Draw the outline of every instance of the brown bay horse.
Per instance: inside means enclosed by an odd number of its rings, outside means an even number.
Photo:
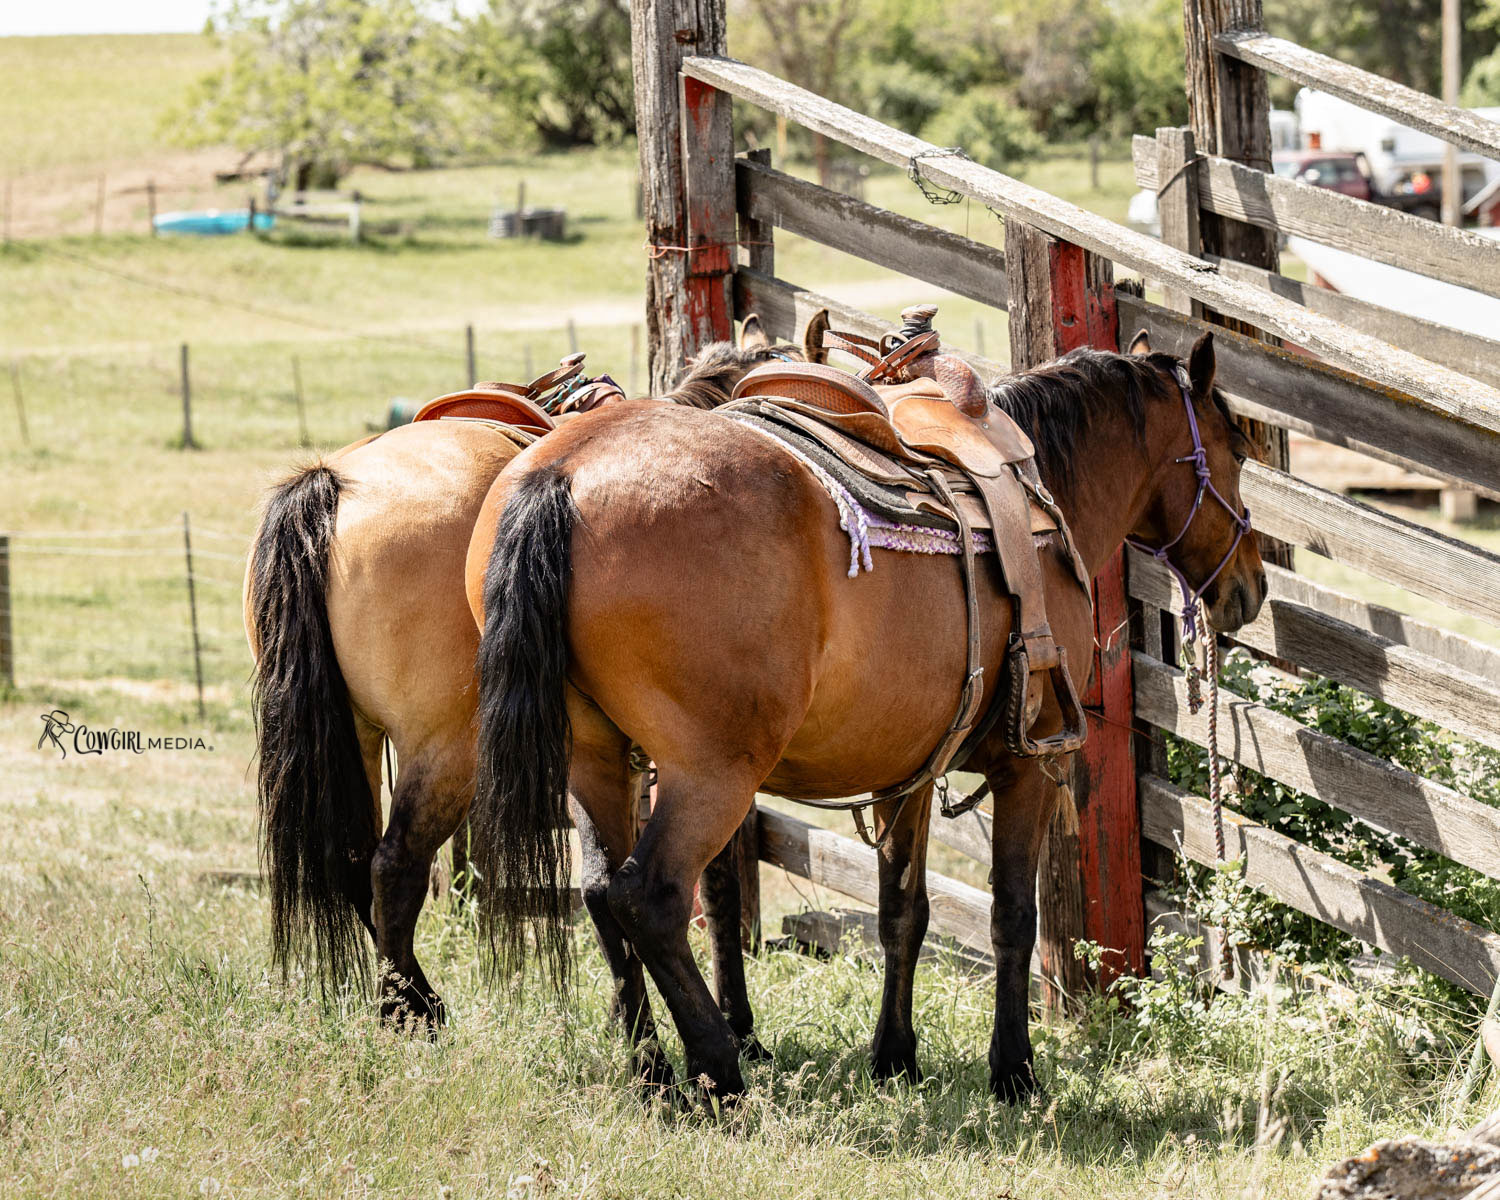
[[[464,595],[464,566],[475,518],[496,475],[520,450],[511,439],[481,421],[437,420],[402,426],[329,454],[272,489],[249,559],[245,582],[245,624],[253,655],[262,856],[272,901],[273,953],[281,965],[311,957],[325,986],[366,973],[365,930],[373,939],[380,966],[381,1013],[441,1023],[445,1006],[415,958],[413,936],[436,852],[464,823],[474,791],[477,630]],[[773,345],[753,319],[746,322],[740,348],[723,342],[706,348],[667,400],[703,408],[724,402],[745,372],[771,359],[803,357],[801,347]],[[387,742],[398,759],[391,809],[381,831],[381,760]],[[584,824],[579,828],[586,859],[595,838]],[[704,892],[723,887],[711,868]],[[722,936],[739,938],[737,913]],[[726,985],[743,994],[743,971]]]
[[[590,910],[651,973],[683,1037],[688,1075],[727,1097],[743,1089],[735,1030],[704,984],[686,940],[694,882],[738,827],[760,790],[801,800],[878,791],[913,777],[947,728],[965,672],[965,599],[955,558],[875,550],[874,570],[850,579],[850,549],[830,498],[810,471],[779,444],[720,414],[628,403],[580,419],[519,455],[496,482],[475,527],[468,568],[469,601],[481,626],[478,790],[473,816],[482,939],[495,967],[509,975],[529,957],[528,933],[555,980],[567,976],[565,805],[593,823],[610,874],[591,883]],[[1213,627],[1229,631],[1255,616],[1265,596],[1265,575],[1238,496],[1239,465],[1247,447],[1214,388],[1214,347],[1205,336],[1186,366],[1138,341],[1130,355],[1085,350],[1000,383],[990,397],[1033,438],[1041,475],[1061,506],[1088,572],[1096,572],[1130,536],[1156,549],[1202,593]],[[1035,1088],[1028,1024],[1028,967],[1036,930],[1035,883],[1041,841],[1059,794],[1038,760],[1013,757],[997,727],[965,766],[986,774],[995,798],[992,938],[997,969],[990,1075],[992,1092],[1011,1101]],[[872,1053],[875,1075],[917,1074],[911,983],[928,916],[924,879],[931,787],[877,811],[880,918],[887,971]],[[1091,658],[1092,616],[1055,533],[1039,545],[1052,628],[1080,693]],[[988,567],[980,583],[986,705],[998,690],[1013,608]],[[638,840],[628,755],[635,743],[659,766],[658,799]],[[1057,699],[1048,692],[1036,737],[1061,726]],[[1223,504],[1202,503],[1208,486]]]

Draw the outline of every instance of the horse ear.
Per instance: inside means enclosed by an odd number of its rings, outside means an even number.
[[[1211,395],[1216,373],[1216,360],[1212,333],[1206,332],[1195,341],[1190,353],[1188,371],[1194,397],[1206,398]]]
[[[739,343],[741,349],[750,350],[757,350],[771,346],[771,340],[765,331],[760,319],[756,313],[751,313],[742,321]]]
[[[824,345],[823,337],[830,327],[828,309],[820,310],[809,319],[804,334],[804,351],[806,359],[809,363],[826,363],[828,359],[828,352]]]
[[[1129,344],[1128,355],[1147,355],[1152,353],[1147,330],[1143,327],[1136,334]]]

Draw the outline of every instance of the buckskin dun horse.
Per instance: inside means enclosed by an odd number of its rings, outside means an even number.
[[[801,799],[875,792],[913,777],[946,730],[966,668],[965,595],[952,558],[876,550],[873,570],[850,579],[850,548],[829,495],[803,463],[778,443],[721,414],[629,403],[583,417],[520,454],[495,483],[476,524],[468,568],[469,601],[481,626],[478,790],[473,812],[482,940],[493,966],[508,976],[535,950],[555,980],[566,979],[568,844],[561,831],[564,802],[593,821],[610,874],[588,883],[590,912],[645,963],[670,1009],[684,1044],[687,1074],[725,1098],[743,1090],[736,1037],[697,970],[686,940],[694,879],[725,845],[761,790]],[[1089,575],[1131,538],[1161,554],[1202,596],[1213,628],[1229,631],[1255,616],[1265,595],[1265,576],[1238,492],[1245,445],[1215,389],[1212,339],[1200,339],[1186,364],[1151,351],[1141,335],[1129,355],[1085,350],[1000,382],[989,398],[1033,439],[1041,475],[1064,514]],[[1013,757],[998,728],[975,749],[966,769],[984,772],[995,794],[993,943],[997,974],[989,1085],[1010,1101],[1034,1089],[1026,981],[1036,926],[1035,883],[1040,842],[1059,795],[1038,759]],[[872,1051],[876,1076],[917,1072],[911,980],[927,921],[924,862],[931,787],[876,810],[885,986]],[[1076,689],[1083,690],[1093,632],[1088,603],[1055,536],[1040,549],[1050,620]],[[1013,608],[990,570],[979,581],[986,706],[998,690]],[[634,742],[658,764],[658,798],[638,841],[627,755]],[[1050,687],[1036,728],[1040,736],[1063,723]]]
[[[325,985],[365,972],[364,929],[369,931],[379,956],[383,1016],[407,1014],[437,1025],[445,1008],[414,955],[413,936],[436,850],[462,826],[474,791],[477,632],[464,594],[464,564],[474,520],[496,474],[520,450],[516,443],[480,420],[431,420],[403,426],[336,451],[273,488],[249,558],[245,582],[245,626],[256,662],[253,697],[258,736],[261,851],[272,897],[273,955],[283,966],[312,952]],[[772,344],[753,317],[745,323],[739,348],[725,342],[706,347],[667,400],[693,407],[722,403],[745,372],[766,361],[802,357],[802,348]],[[383,836],[379,798],[382,747],[389,740],[399,765]],[[742,1033],[749,1035],[750,1012],[737,954],[722,986],[734,995]],[[634,980],[621,981],[631,1022],[650,1026],[638,961]],[[738,888],[736,877],[711,867],[704,894]],[[739,943],[737,910],[721,935]],[[579,829],[587,857],[594,839],[585,822]]]

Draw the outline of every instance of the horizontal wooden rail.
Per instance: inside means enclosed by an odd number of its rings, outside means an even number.
[[[1380,830],[1396,834],[1490,876],[1500,878],[1500,811],[1303,725],[1260,704],[1220,690],[1218,710],[1219,754],[1293,789],[1314,796]],[[1134,656],[1136,714],[1141,719],[1206,748],[1208,741],[1209,708],[1206,704],[1195,716],[1188,710],[1186,677],[1182,672],[1138,652]]]
[[[897,322],[876,316],[830,298],[745,267],[738,267],[734,277],[734,303],[736,319],[742,319],[753,312],[760,317],[770,336],[799,342],[808,319],[821,309],[828,309],[832,328],[877,338],[897,329]],[[988,382],[1009,372],[1008,365],[970,352],[951,344],[945,339],[944,350],[962,357]],[[941,331],[941,313],[937,324]]]
[[[880,208],[743,158],[736,162],[740,213],[899,273],[919,279],[999,309],[1007,308],[1008,294],[1003,251]]]
[[[1403,956],[1420,967],[1483,996],[1489,994],[1500,971],[1500,936],[1322,853],[1310,849],[1239,814],[1225,810],[1226,854],[1244,859],[1244,879],[1249,886],[1383,950]],[[1139,780],[1143,834],[1157,843],[1182,850],[1193,861],[1211,865],[1215,860],[1212,810],[1208,802],[1152,775]]]
[[[759,808],[761,860],[870,905],[879,905],[878,872],[875,851],[857,841],[763,806]],[[989,952],[992,945],[990,926],[991,896],[981,889],[929,872],[927,878],[931,928],[973,949]]]
[[[1362,570],[1462,612],[1500,625],[1500,556],[1321,488],[1287,474],[1253,462],[1247,463],[1241,477],[1241,496],[1252,513],[1257,528],[1269,535]]]
[[[1202,323],[1122,291],[1115,292],[1121,330],[1148,329],[1154,348],[1185,356],[1197,336],[1210,327],[1215,336],[1220,386],[1237,412],[1396,464],[1500,492],[1500,434],[1466,424],[1390,388],[1375,385],[1356,375],[1267,343]]]
[[[1239,642],[1355,688],[1466,737],[1500,749],[1500,684],[1318,611],[1279,597],[1276,588],[1276,568],[1267,568],[1271,579],[1270,596],[1258,617],[1232,635]],[[1180,606],[1175,582],[1162,565],[1140,552],[1130,551],[1128,584],[1131,596],[1169,611]]]
[[[1317,353],[1333,363],[1418,399],[1423,405],[1500,434],[1500,397],[1489,387],[1257,287],[1225,278],[1201,260],[1141,233],[1095,215],[1043,191],[909,135],[746,64],[722,57],[689,57],[682,62],[683,74],[767,109],[877,159],[905,168],[915,166],[925,178],[996,209],[1007,219],[1019,220],[1184,292],[1217,311],[1270,332]]]
[[[1445,225],[1327,189],[1287,179],[1220,158],[1207,157],[1195,166],[1200,204],[1208,211],[1294,236],[1302,236],[1330,247],[1500,297],[1500,243],[1463,229]],[[1136,181],[1142,189],[1158,187],[1157,140],[1139,135],[1132,139]]]
[[[1271,272],[1256,266],[1214,256],[1205,256],[1223,275],[1268,290],[1394,345],[1419,348],[1422,356],[1496,387],[1500,387],[1500,342],[1389,309],[1334,290]]]
[[[1495,680],[1500,680],[1500,647],[1432,624],[1391,608],[1364,600],[1294,573],[1277,569],[1274,584],[1278,594],[1291,601],[1309,607],[1470,672]]]
[[[1214,41],[1217,51],[1307,86],[1343,98],[1367,110],[1385,115],[1401,124],[1417,129],[1477,154],[1500,159],[1500,124],[1475,112],[1446,104],[1431,96],[1282,39],[1253,29],[1220,33]]]

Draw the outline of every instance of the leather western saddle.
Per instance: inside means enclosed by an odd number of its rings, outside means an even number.
[[[585,355],[579,351],[562,359],[558,367],[527,384],[488,382],[478,384],[473,388],[440,396],[424,405],[413,418],[413,422],[442,419],[480,420],[526,436],[528,442],[557,427],[556,417],[569,413],[586,411],[610,400],[624,398],[624,392],[606,375],[593,380],[582,374]]]
[[[1090,595],[1090,581],[1061,514],[1037,473],[1031,441],[1009,416],[993,406],[973,369],[959,357],[944,353],[932,322],[935,306],[906,309],[901,330],[878,341],[829,331],[824,345],[853,354],[868,364],[858,376],[817,363],[770,363],[745,375],[727,412],[789,443],[814,444],[866,479],[902,492],[913,510],[942,518],[958,531],[968,620],[968,670],[955,719],[924,767],[914,778],[874,797],[883,800],[905,796],[957,766],[1000,719],[1009,750],[1024,757],[1066,755],[1082,745],[1087,727],[1067,671],[1065,653],[1054,641],[1046,615],[1044,581],[1035,538],[1055,535],[1069,556],[1078,586]],[[1001,686],[989,711],[982,714],[983,677],[973,532],[988,531],[1015,611]],[[1063,714],[1062,731],[1039,739],[1031,735],[1049,681]]]

